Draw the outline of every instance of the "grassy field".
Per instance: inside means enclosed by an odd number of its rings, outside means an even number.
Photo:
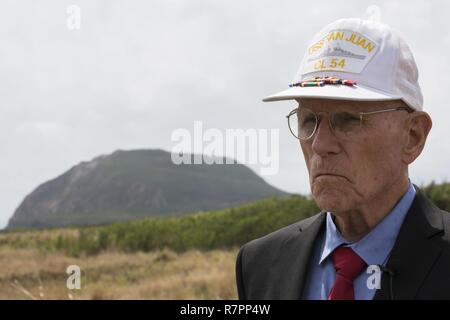
[[[0,250],[0,299],[236,299],[234,266],[237,249],[227,250],[214,250],[203,252],[196,250],[189,250],[178,254],[169,250],[161,250],[149,252],[122,253],[118,252],[106,252],[96,255],[75,258],[61,253],[47,253],[42,251],[29,249],[13,249],[3,246]],[[81,289],[68,290],[66,286],[67,277],[66,268],[70,265],[78,265],[81,269]]]
[[[131,222],[124,222],[94,227],[81,227],[35,230],[17,230],[0,233],[0,299],[236,299],[235,264],[238,247],[247,242],[314,213],[317,209],[310,199],[298,195],[285,199],[270,198],[234,208],[160,219],[154,218]],[[69,265],[78,265],[81,270],[81,290],[69,290],[66,286],[67,277],[66,270]]]

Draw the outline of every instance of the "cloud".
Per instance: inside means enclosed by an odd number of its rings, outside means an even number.
[[[54,138],[58,138],[66,132],[67,128],[64,124],[52,122],[27,122],[19,125],[16,129],[16,134],[23,136],[30,136],[34,138],[38,138],[40,137],[46,139]]]

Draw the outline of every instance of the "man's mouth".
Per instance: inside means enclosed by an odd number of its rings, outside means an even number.
[[[332,173],[318,173],[313,176],[313,180],[314,180],[320,177],[332,177],[343,178],[347,180],[348,182],[349,180],[346,176],[338,174]]]

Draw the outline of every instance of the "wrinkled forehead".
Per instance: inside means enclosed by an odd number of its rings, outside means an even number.
[[[362,112],[382,110],[387,108],[406,107],[406,105],[401,100],[379,101],[361,101],[347,100],[327,99],[323,99],[303,98],[296,100],[299,107],[302,107],[310,109],[314,111],[345,111]]]

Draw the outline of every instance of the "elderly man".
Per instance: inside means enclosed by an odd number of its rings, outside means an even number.
[[[434,206],[408,178],[408,167],[421,153],[432,125],[429,115],[424,111],[416,64],[408,46],[400,36],[387,26],[377,22],[354,19],[342,19],[328,25],[316,35],[307,49],[299,71],[289,89],[268,97],[263,101],[296,100],[299,105],[288,114],[289,129],[299,141],[307,165],[312,195],[322,212],[308,219],[298,222],[244,245],[239,252],[236,264],[236,274],[239,299],[246,299],[450,299],[450,215]]]

